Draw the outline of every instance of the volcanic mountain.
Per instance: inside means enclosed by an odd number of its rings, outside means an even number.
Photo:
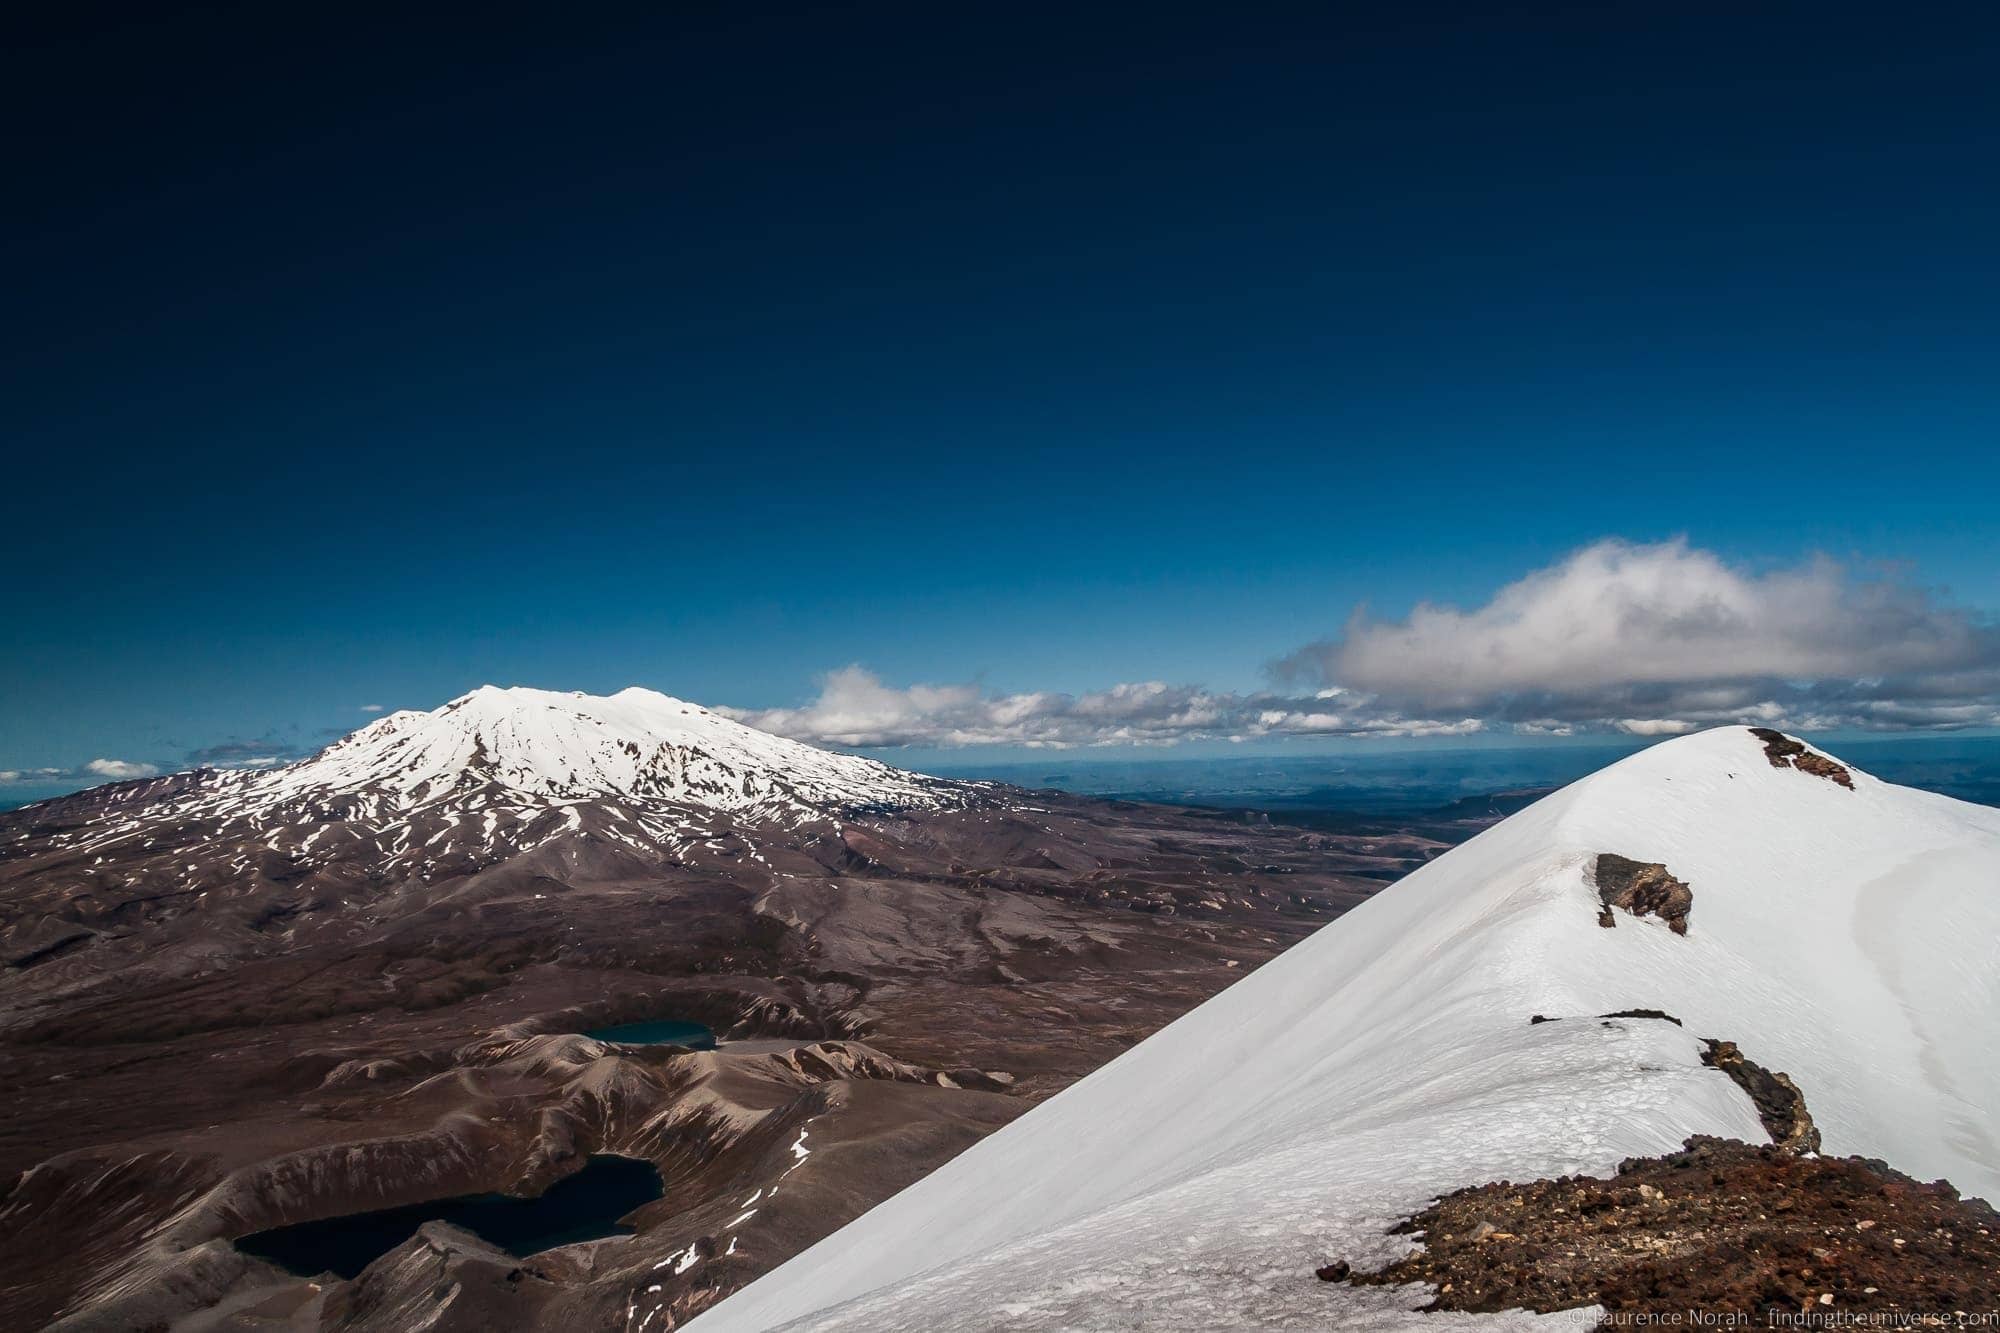
[[[47,851],[120,861],[171,840],[178,850],[213,856],[218,848],[258,846],[298,867],[364,859],[380,877],[448,875],[588,829],[609,841],[648,852],[688,846],[735,823],[794,825],[858,810],[958,808],[977,800],[979,786],[919,777],[864,758],[835,754],[756,730],[692,704],[636,687],[606,698],[488,685],[430,712],[402,711],[385,716],[303,762],[267,772],[204,770],[110,787],[37,807],[45,822],[15,831],[17,844],[42,839]],[[71,830],[50,829],[49,821],[76,820]]]
[[[607,698],[488,686],[431,711],[389,714],[303,762],[267,772],[204,770],[100,788],[0,819],[0,883],[29,880],[37,892],[7,898],[0,933],[7,962],[29,967],[94,944],[92,962],[104,965],[135,937],[120,927],[182,923],[295,939],[344,907],[382,915],[426,905],[429,886],[456,883],[558,843],[572,872],[578,859],[668,865],[758,856],[757,837],[787,837],[859,812],[960,810],[992,802],[989,788],[916,776],[868,759],[827,752],[747,727],[696,705],[634,687]],[[146,931],[143,952],[153,952],[158,938]]]
[[[1548,1286],[1546,1269],[1599,1262],[1657,1284],[1742,1274],[1747,1297],[1769,1310],[1950,1312],[1993,1294],[1994,1214],[1896,1170],[1995,1197],[2000,1188],[2000,968],[2000,811],[1889,785],[1778,732],[1731,727],[1660,744],[1557,793],[1452,850],[694,1322],[699,1333],[763,1330],[1354,1329],[1597,1327],[1614,1280],[1585,1272],[1555,1301],[1486,1316],[1417,1314],[1418,1307],[1503,1311]],[[1379,1285],[1348,1282],[1428,1243],[1439,1252]],[[1751,1180],[1805,1179],[1814,1193],[1737,1194]],[[1517,1271],[1501,1271],[1479,1254],[1519,1256]],[[1900,1209],[1927,1199],[1921,1225]]]
[[[634,1290],[654,1287],[655,1326],[711,1304],[1227,985],[1444,847],[1418,832],[1334,836],[1220,815],[927,778],[765,734],[695,705],[639,689],[601,697],[488,687],[428,712],[389,715],[302,763],[263,772],[200,771],[118,784],[0,815],[0,1248],[0,1325],[124,1328],[256,1305],[302,1327],[491,1326],[619,1327]],[[602,1152],[644,1158],[661,1170],[668,1195],[631,1216],[637,1235],[539,1254],[531,1282],[473,1263],[443,1318],[424,1255],[398,1251],[351,1283],[289,1274],[235,1250],[232,1240],[272,1227],[486,1191],[536,1195]],[[660,1017],[707,1024],[725,1040],[714,1053],[597,1040],[584,1032]],[[804,1160],[812,1158],[726,1238],[743,1200]]]

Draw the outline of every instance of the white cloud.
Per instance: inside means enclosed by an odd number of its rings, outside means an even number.
[[[1960,611],[1939,606],[1930,591],[1890,579],[1858,580],[1834,562],[1819,558],[1797,568],[1753,574],[1680,540],[1652,545],[1602,541],[1502,588],[1488,604],[1470,612],[1425,604],[1400,621],[1380,622],[1357,612],[1339,640],[1306,648],[1294,660],[1343,685],[1368,691],[1469,698],[1532,691],[1563,692],[1650,683],[1896,676],[1994,664],[1995,634]]]
[[[1453,738],[1495,731],[1525,736],[1568,736],[1596,732],[1656,738],[1735,721],[1800,731],[2000,728],[2000,626],[1900,576],[1861,576],[1824,557],[1780,569],[1748,569],[1680,540],[1644,546],[1608,539],[1525,575],[1471,609],[1425,604],[1400,619],[1382,620],[1357,610],[1339,636],[1309,645],[1274,664],[1272,689],[1237,693],[1156,680],[1120,683],[1080,694],[1049,691],[991,692],[974,683],[889,685],[858,664],[830,672],[812,701],[798,708],[717,710],[764,729],[816,743],[853,747],[1000,745],[1056,749],[1315,736]],[[212,746],[187,756],[194,766],[263,769],[296,759],[301,752],[279,736]],[[99,758],[76,770],[0,770],[0,783],[68,779],[120,780],[156,775],[153,763]]]
[[[1642,736],[1666,736],[1682,734],[1696,729],[1697,724],[1677,719],[1620,719],[1615,724],[1617,729],[1631,735]]]
[[[67,770],[49,767],[0,770],[0,784],[45,782],[62,779],[71,776]]]
[[[816,701],[800,709],[718,710],[760,728],[811,742],[859,747],[1005,745],[1058,749],[1091,746],[1162,746],[1193,739],[1236,740],[1285,735],[1462,735],[1481,729],[1478,719],[1411,718],[1371,710],[1339,691],[1308,698],[1217,692],[1154,681],[1126,683],[1079,695],[1054,692],[992,694],[972,684],[890,687],[858,664],[828,674]]]
[[[1503,587],[1485,604],[1469,610],[1425,604],[1400,620],[1379,620],[1357,611],[1339,637],[1306,646],[1273,666],[1280,690],[1237,694],[1156,681],[1124,683],[1091,693],[990,693],[973,684],[889,686],[858,665],[830,673],[813,703],[797,709],[731,710],[740,720],[800,739],[850,747],[998,744],[1056,748],[1288,736],[1452,737],[1496,730],[1543,737],[1605,732],[1654,738],[1737,721],[1809,731],[1845,728],[1892,730],[2000,726],[2000,627],[1920,586],[1889,574],[1863,578],[1823,557],[1781,570],[1749,570],[1681,541],[1640,545],[1601,541]]]
[[[155,765],[115,759],[100,758],[92,760],[83,767],[87,774],[113,780],[122,780],[155,776],[161,771]]]
[[[1357,611],[1340,637],[1308,646],[1277,664],[1282,678],[1340,685],[1396,712],[1461,713],[1536,734],[1563,727],[1659,736],[1739,720],[1808,730],[1847,727],[1894,729],[2000,725],[2000,627],[1968,610],[1947,604],[1934,591],[1893,576],[1861,577],[1823,557],[1786,570],[1750,571],[1680,540],[1645,546],[1604,540],[1506,586],[1475,610],[1423,604],[1402,620],[1380,621]]]

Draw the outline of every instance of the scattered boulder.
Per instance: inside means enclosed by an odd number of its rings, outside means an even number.
[[[1675,934],[1686,935],[1692,900],[1691,887],[1670,873],[1664,864],[1639,862],[1613,853],[1602,853],[1595,862],[1594,877],[1602,904],[1599,916],[1599,925],[1609,929],[1616,925],[1611,908],[1621,908],[1636,916],[1651,915],[1663,921]]]
[[[1846,767],[1810,749],[1804,743],[1769,728],[1751,728],[1751,734],[1762,742],[1767,759],[1775,768],[1790,768],[1829,780],[1850,791],[1854,789],[1851,773]]]

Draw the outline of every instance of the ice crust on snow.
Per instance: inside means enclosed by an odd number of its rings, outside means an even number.
[[[2000,1199],[2000,1065],[1989,1054],[2000,1025],[2000,812],[1884,783],[1853,769],[1854,790],[1770,763],[1745,727],[1666,741],[1553,795],[1425,866],[1196,1010],[692,1322],[697,1333],[804,1330],[1590,1328],[1597,1312],[1415,1315],[1429,1292],[1319,1283],[1312,1270],[1336,1256],[1372,1268],[1412,1244],[1384,1229],[1450,1189],[1491,1180],[1611,1172],[1622,1157],[1670,1151],[1695,1132],[1766,1142],[1750,1099],[1699,1058],[1701,1037],[1722,1037],[1798,1083],[1832,1153],[1875,1155],[1918,1177],[1945,1176],[1965,1192]],[[1688,934],[1621,913],[1617,930],[1602,930],[1587,867],[1603,851],[1666,865],[1694,891]],[[1668,1011],[1686,1024],[1595,1016],[1639,1007]],[[1574,1020],[1529,1025],[1534,1013]]]

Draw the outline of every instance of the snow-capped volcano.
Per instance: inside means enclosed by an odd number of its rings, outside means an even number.
[[[797,828],[867,811],[949,809],[978,801],[988,787],[915,775],[866,758],[834,753],[754,729],[692,703],[635,687],[606,697],[487,685],[429,712],[404,711],[385,716],[302,762],[260,772],[203,770],[87,791],[39,807],[71,816],[38,847],[120,863],[172,846],[171,879],[189,888],[222,870],[239,879],[274,853],[287,863],[263,868],[278,880],[343,862],[379,879],[463,874],[572,835],[668,858],[749,827]],[[24,823],[17,841],[31,844],[31,826]]]
[[[478,787],[536,802],[623,797],[734,811],[825,813],[861,806],[931,807],[950,802],[951,786],[863,758],[837,754],[754,729],[694,704],[636,686],[607,697],[486,685],[431,712],[402,711],[384,717],[301,763],[244,781],[243,793],[267,800],[367,792],[394,807],[415,808]]]
[[[1413,1245],[1387,1228],[1459,1186],[1613,1171],[1622,1158],[1667,1153],[1692,1134],[1769,1142],[1758,1104],[1704,1056],[1711,1037],[1794,1081],[1829,1153],[1872,1155],[1921,1178],[1943,1176],[1968,1193],[2000,1198],[2000,811],[1886,784],[1778,734],[1730,727],[1660,744],[1553,795],[1425,866],[1231,988],[693,1322],[699,1333],[806,1328],[843,1330],[1593,1328],[1600,1312],[1419,1315],[1427,1290],[1320,1282],[1312,1274],[1332,1256],[1377,1268]]]

